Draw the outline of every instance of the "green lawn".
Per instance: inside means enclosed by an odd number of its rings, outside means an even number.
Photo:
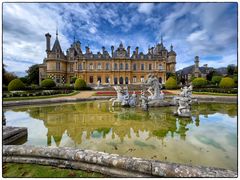
[[[62,178],[81,177],[87,178],[92,177],[96,178],[101,177],[107,177],[99,173],[83,171],[79,170],[65,169],[49,166],[38,165],[34,164],[7,163],[3,163],[3,177],[5,178],[18,177],[24,177],[43,178],[48,178],[46,177],[52,178],[56,177],[57,178]]]
[[[40,96],[24,97],[15,97],[3,98],[3,101],[13,101],[24,100],[39,99],[46,99],[51,98],[62,97],[75,95],[79,93],[79,91],[74,91],[74,92],[67,94],[60,94],[45,96]]]

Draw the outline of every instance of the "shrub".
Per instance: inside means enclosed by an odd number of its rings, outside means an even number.
[[[46,79],[41,82],[41,86],[45,88],[51,88],[56,86],[55,82],[51,79]]]
[[[212,83],[215,84],[219,84],[222,78],[221,76],[213,76],[211,80]]]
[[[223,77],[219,85],[220,88],[231,88],[235,86],[234,80],[233,79],[229,77],[225,77],[224,79]]]
[[[15,79],[11,81],[8,85],[8,91],[23,90],[25,87],[24,83],[19,79]]]
[[[238,81],[238,76],[236,74],[233,78],[234,81],[237,85]]]
[[[75,82],[77,79],[77,77],[73,77],[70,79],[71,83],[75,83]]]
[[[75,81],[74,88],[74,89],[79,90],[85,89],[87,87],[86,82],[82,79],[78,79]]]
[[[192,81],[192,85],[195,87],[203,87],[207,85],[207,80],[203,78],[196,78]]]
[[[176,89],[177,87],[177,82],[173,77],[169,77],[166,82],[165,85],[166,88],[169,89]]]

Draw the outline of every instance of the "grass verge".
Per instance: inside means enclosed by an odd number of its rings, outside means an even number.
[[[79,93],[79,91],[74,91],[74,92],[67,94],[60,94],[45,96],[41,96],[25,97],[15,97],[3,98],[3,101],[12,101],[25,100],[38,99],[42,99],[53,98],[60,97],[71,96],[75,95]]]
[[[206,92],[193,92],[193,94],[200,95],[209,95],[222,96],[237,96],[237,94],[230,94],[224,93],[220,93]]]
[[[4,178],[21,177],[43,178],[62,178],[79,177],[83,177],[87,178],[92,177],[98,178],[99,177],[105,177],[102,174],[94,172],[90,172],[79,170],[66,169],[49,166],[38,165],[34,164],[7,163],[3,163],[3,176]]]

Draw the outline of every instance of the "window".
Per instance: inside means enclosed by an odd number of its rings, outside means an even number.
[[[152,70],[152,64],[149,64],[149,70]]]
[[[141,70],[144,70],[144,64],[141,64]]]
[[[92,70],[93,70],[93,64],[92,63],[89,65],[89,69]]]
[[[137,80],[136,76],[133,76],[133,83],[136,83],[137,81]]]
[[[144,76],[141,76],[141,81],[143,84],[144,80]]]
[[[114,70],[117,70],[117,63],[115,63],[114,66]]]
[[[79,68],[80,72],[82,69],[82,64],[80,63]]]
[[[109,77],[108,76],[105,78],[105,82],[108,83],[109,83]]]
[[[163,67],[160,63],[159,68],[159,70],[163,70]]]
[[[120,63],[120,68],[118,69],[123,70],[123,65],[124,64]]]
[[[73,72],[73,64],[70,64],[70,72]]]
[[[128,70],[128,63],[126,63],[125,66],[125,70]]]
[[[118,78],[116,77],[114,77],[114,84],[118,84]]]
[[[59,71],[60,71],[60,62],[56,62],[56,70]]]
[[[90,76],[89,78],[89,82],[92,83],[93,83],[93,76]]]
[[[109,63],[106,63],[106,70],[110,70],[110,68]]]
[[[137,68],[136,64],[133,64],[133,70],[137,70]]]
[[[98,63],[98,65],[97,69],[102,69],[102,67],[101,63]]]
[[[97,79],[98,82],[99,80],[101,84],[101,76],[98,76]]]

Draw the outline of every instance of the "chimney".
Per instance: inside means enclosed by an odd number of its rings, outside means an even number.
[[[138,51],[139,47],[136,47],[135,52],[136,50],[136,55],[138,55]]]
[[[90,53],[90,49],[87,45],[85,48],[86,48],[86,54],[89,54]]]
[[[48,32],[46,35],[45,33],[46,41],[46,52],[48,53],[50,50],[50,42],[51,36]]]
[[[104,45],[102,48],[102,53],[104,56],[105,49]]]
[[[111,46],[112,56],[113,58],[114,50],[114,46]]]
[[[130,46],[128,46],[127,49],[128,57],[130,57]]]

